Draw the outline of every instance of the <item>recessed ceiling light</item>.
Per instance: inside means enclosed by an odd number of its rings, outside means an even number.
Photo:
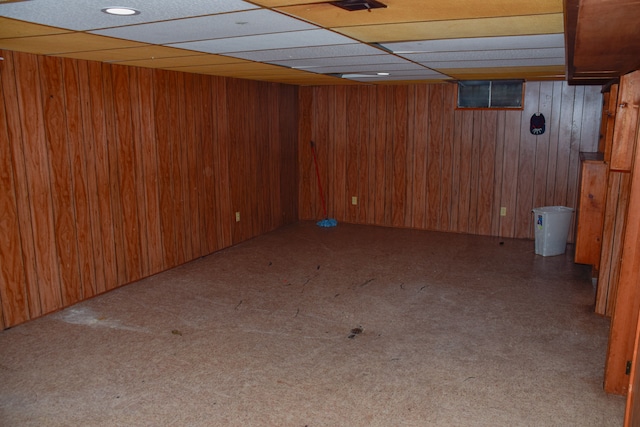
[[[387,72],[378,72],[377,75],[380,76],[387,76],[390,74]]]
[[[137,10],[132,8],[126,7],[112,6],[114,7],[108,7],[101,9],[102,12],[113,15],[124,16],[128,16],[137,15],[141,12]]]

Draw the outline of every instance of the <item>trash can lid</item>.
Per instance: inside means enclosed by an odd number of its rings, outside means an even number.
[[[564,213],[573,212],[574,210],[573,208],[562,206],[547,206],[545,207],[540,207],[534,208],[533,207],[532,212],[539,213]]]

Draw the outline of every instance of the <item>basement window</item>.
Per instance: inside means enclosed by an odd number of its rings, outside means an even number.
[[[523,81],[519,80],[501,80],[497,81],[458,81],[457,108],[482,109],[519,109],[523,108]]]

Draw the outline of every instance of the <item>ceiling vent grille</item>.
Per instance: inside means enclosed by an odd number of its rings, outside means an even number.
[[[342,0],[340,1],[334,1],[329,3],[332,4],[343,9],[350,11],[366,10],[370,11],[377,8],[384,8],[388,7],[384,4],[375,0]]]

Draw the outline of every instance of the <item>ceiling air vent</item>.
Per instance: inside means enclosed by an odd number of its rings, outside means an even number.
[[[373,9],[380,8],[384,8],[388,7],[384,4],[375,0],[343,0],[339,1],[333,1],[329,3],[349,11],[367,10],[371,11]]]

